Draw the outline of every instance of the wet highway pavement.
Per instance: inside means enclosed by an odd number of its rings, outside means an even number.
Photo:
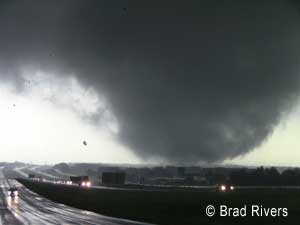
[[[95,213],[74,208],[53,202],[34,193],[27,189],[15,180],[8,180],[4,178],[0,169],[0,184],[1,188],[0,193],[0,225],[5,224],[11,225],[28,224],[36,225],[49,224],[59,224],[70,225],[72,224],[89,225],[147,225],[143,223],[120,219],[103,216]],[[19,192],[19,197],[13,198],[6,195],[10,187],[17,187]]]

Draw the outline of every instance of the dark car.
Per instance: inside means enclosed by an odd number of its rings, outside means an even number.
[[[16,197],[20,194],[19,193],[17,189],[17,188],[9,188],[8,191],[8,196],[15,197]]]

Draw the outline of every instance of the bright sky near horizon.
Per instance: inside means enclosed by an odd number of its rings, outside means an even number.
[[[76,79],[71,76],[64,78],[58,78],[58,76],[50,76],[40,71],[31,73],[30,77],[26,72],[22,75],[25,84],[20,91],[11,83],[5,83],[0,86],[0,149],[2,161],[20,161],[38,163],[77,162],[93,162],[116,163],[122,162],[133,163],[138,162],[137,158],[127,149],[116,141],[115,135],[118,131],[117,122],[113,120],[113,116],[105,104],[105,100],[101,98],[91,89],[87,89],[80,85]],[[98,110],[103,110],[102,117],[92,123],[90,120]],[[86,147],[82,142],[87,141]]]
[[[300,130],[300,102],[290,113],[286,115],[286,118],[283,118],[279,125],[275,127],[274,132],[259,146],[245,155],[239,156],[233,159],[227,159],[223,163],[232,164],[255,166],[300,166],[299,157],[300,159],[300,142],[299,138]]]

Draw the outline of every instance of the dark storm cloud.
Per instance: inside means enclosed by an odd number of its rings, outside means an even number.
[[[107,97],[121,125],[120,140],[131,148],[144,159],[161,158],[171,162],[187,163],[201,161],[214,161],[236,156],[247,152],[259,145],[270,135],[284,113],[290,109],[299,93],[298,65],[299,61],[299,28],[300,22],[297,8],[293,3],[285,1],[242,1],[220,1],[168,2],[158,3],[139,1],[47,1],[36,1],[31,4],[19,1],[5,1],[0,4],[1,50],[0,57],[2,74],[18,74],[18,68],[23,65],[31,65],[47,70],[53,70],[60,74],[73,73],[86,85],[93,86]]]

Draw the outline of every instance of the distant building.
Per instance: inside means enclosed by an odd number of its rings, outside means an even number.
[[[125,183],[125,178],[126,176],[124,172],[103,172],[102,175],[102,184],[107,185],[124,185]]]

